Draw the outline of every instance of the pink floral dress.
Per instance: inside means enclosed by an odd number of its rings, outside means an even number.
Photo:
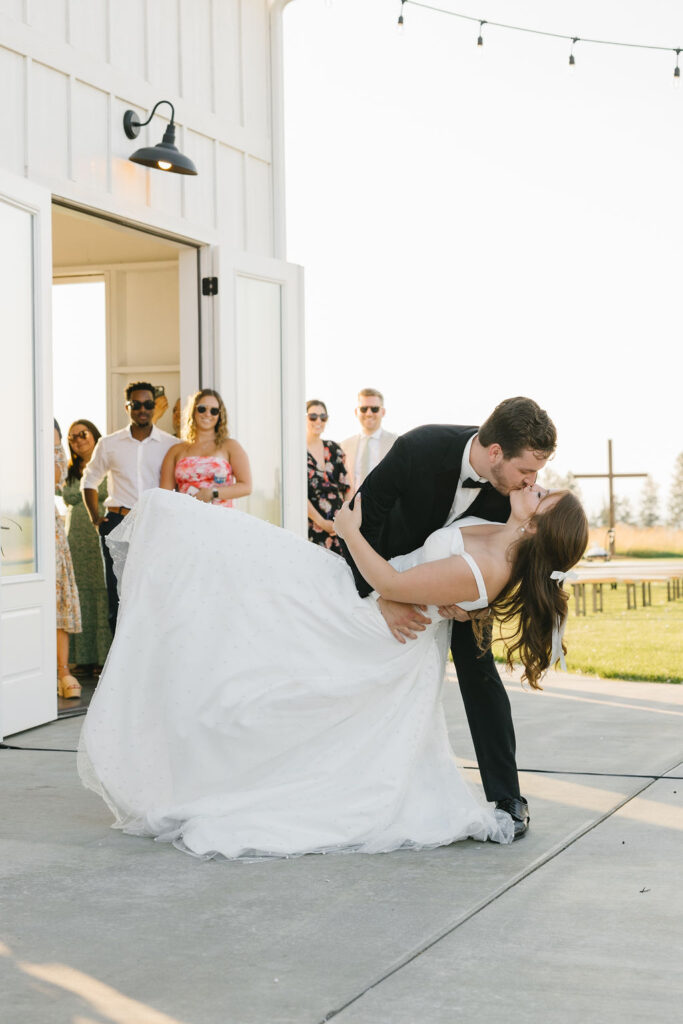
[[[209,456],[194,456],[188,455],[180,458],[177,462],[175,468],[175,478],[177,490],[183,493],[187,493],[189,488],[211,488],[233,483],[234,479],[231,465],[223,455]],[[233,508],[233,503],[231,499],[214,499],[212,503],[227,508]]]

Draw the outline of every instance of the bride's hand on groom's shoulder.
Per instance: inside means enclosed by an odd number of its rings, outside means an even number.
[[[361,501],[360,494],[356,494],[354,501],[354,506],[352,509],[350,502],[345,502],[342,507],[336,515],[334,521],[335,532],[343,539],[347,539],[349,533],[355,529],[359,531],[362,521]]]

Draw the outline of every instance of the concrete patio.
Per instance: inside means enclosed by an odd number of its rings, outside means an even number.
[[[317,1024],[333,1018],[340,1024],[448,1024],[458,1021],[525,1023],[680,1022],[683,986],[683,687],[551,674],[542,694],[526,691],[509,678],[523,788],[531,806],[532,828],[524,839],[507,848],[470,842],[429,852],[317,857],[249,863],[199,862],[170,848],[110,831],[108,809],[78,783],[73,752],[1,750],[0,822],[2,1021],[9,1024]],[[21,747],[75,748],[82,719],[60,721],[6,740]],[[473,755],[456,684],[447,681],[446,704],[454,745],[466,766]]]

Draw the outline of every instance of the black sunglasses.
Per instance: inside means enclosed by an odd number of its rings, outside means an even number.
[[[208,407],[202,404],[196,407],[196,411],[201,414],[208,412],[213,416],[218,416],[220,411],[218,407]]]
[[[73,434],[67,436],[68,441],[73,444],[77,440],[83,440],[87,439],[89,435],[89,430],[85,429]]]
[[[309,421],[317,421],[319,418],[322,422],[326,422],[329,419],[328,414],[307,413]]]
[[[154,400],[147,400],[143,401],[135,400],[129,400],[126,404],[134,411],[138,411],[144,408],[146,410],[150,411],[155,408],[155,404]]]
[[[369,411],[376,414],[380,411],[381,407],[379,406],[359,406],[359,411],[363,414],[365,414]]]

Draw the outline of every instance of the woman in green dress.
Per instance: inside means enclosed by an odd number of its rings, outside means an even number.
[[[80,488],[82,474],[101,435],[96,426],[88,419],[79,419],[69,427],[68,440],[71,458],[69,464],[67,478],[62,490],[62,496],[68,507],[66,528],[80,600],[82,619],[82,633],[70,636],[70,662],[98,673],[106,658],[112,638],[108,620],[108,603],[102,558],[98,534],[94,528],[84,505]],[[107,494],[106,478],[98,489],[101,516],[105,514],[103,504]]]

